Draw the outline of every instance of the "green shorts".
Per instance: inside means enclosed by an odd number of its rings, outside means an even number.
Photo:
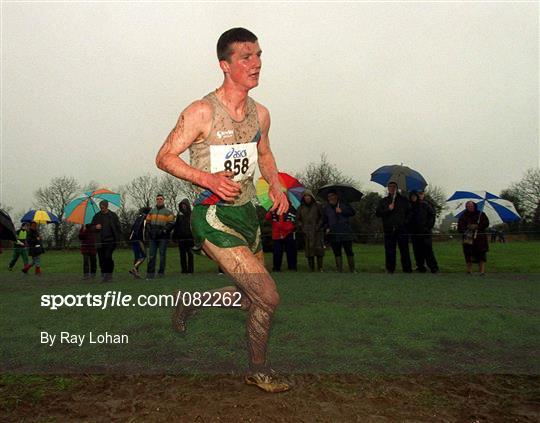
[[[203,243],[206,239],[215,245],[223,248],[227,248],[241,246],[247,246],[252,252],[257,253],[262,249],[260,228],[257,214],[255,206],[250,202],[240,206],[202,205],[195,205],[192,212],[191,219],[191,226],[196,247],[201,247]]]

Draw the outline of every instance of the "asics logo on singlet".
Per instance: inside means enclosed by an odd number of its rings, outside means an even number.
[[[230,151],[229,150],[225,156],[225,159],[236,158],[242,158],[247,157],[247,150],[236,150],[235,151],[234,146]]]
[[[219,139],[234,137],[234,130],[230,129],[232,130],[219,131],[218,130],[216,134]]]

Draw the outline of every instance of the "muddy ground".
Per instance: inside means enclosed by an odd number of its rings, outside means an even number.
[[[535,422],[540,421],[540,376],[490,375],[442,376],[380,376],[374,377],[351,375],[295,375],[288,378],[295,384],[291,391],[280,394],[269,394],[244,384],[240,376],[132,376],[86,375],[82,376],[49,376],[30,381],[24,378],[4,378],[0,387],[1,421],[9,422],[28,421],[121,421],[138,422],[149,421],[212,422],[217,421],[258,422],[262,421],[291,422]]]

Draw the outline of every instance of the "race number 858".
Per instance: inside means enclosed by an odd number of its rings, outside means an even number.
[[[234,158],[236,159],[226,160],[224,163],[224,169],[227,171],[234,172],[235,176],[240,174],[246,174],[249,168],[249,159],[247,158],[239,159],[241,158]]]

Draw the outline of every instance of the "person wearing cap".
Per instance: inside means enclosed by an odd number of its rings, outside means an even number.
[[[432,206],[425,199],[425,195],[424,191],[412,191],[409,195],[411,210],[409,222],[409,228],[417,272],[424,273],[427,271],[426,264],[432,273],[438,272],[439,268],[433,251],[432,242],[432,236],[431,232],[435,222],[436,214]]]
[[[404,273],[412,273],[412,267],[409,250],[407,225],[410,215],[410,205],[408,200],[398,192],[398,187],[396,181],[390,181],[387,186],[388,191],[388,195],[379,201],[376,211],[376,216],[382,218],[384,236],[385,258],[385,265],[386,271],[390,274],[395,273],[396,263],[396,246],[399,247],[402,269]]]
[[[96,241],[98,257],[102,278],[102,282],[108,282],[112,281],[112,275],[114,271],[114,266],[113,253],[117,245],[121,240],[121,229],[119,219],[115,213],[108,209],[108,200],[102,200],[99,204],[100,210],[93,218],[91,225],[95,227],[96,233]]]

